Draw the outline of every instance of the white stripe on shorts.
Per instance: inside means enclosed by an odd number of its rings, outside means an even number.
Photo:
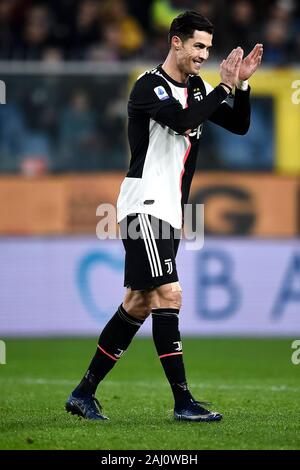
[[[160,276],[162,276],[163,275],[161,263],[157,247],[156,241],[154,236],[153,229],[150,222],[148,213],[147,216],[145,213],[145,218],[148,224],[150,233],[151,233],[151,236],[154,248],[156,254],[159,271]]]
[[[141,214],[141,216],[145,222],[147,228],[148,238],[149,243],[152,245],[154,252],[154,258],[155,264],[158,268],[158,272],[157,276],[161,276],[163,275],[161,263],[157,247],[155,238],[154,236],[152,227],[149,218],[150,217],[146,214]]]
[[[151,270],[152,277],[156,277],[158,275],[157,272],[157,268],[155,265],[155,274],[154,271],[154,267],[150,251],[151,247],[149,249],[147,237],[144,228],[144,223],[140,215],[138,215],[138,217],[140,224],[142,234],[146,250],[148,257],[149,262]]]

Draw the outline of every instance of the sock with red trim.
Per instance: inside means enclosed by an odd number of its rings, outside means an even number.
[[[192,398],[187,385],[184,365],[182,351],[182,346],[179,328],[179,317],[178,319],[179,310],[171,308],[161,308],[157,309],[152,309],[152,330],[154,343],[166,376],[171,386],[176,406],[181,405]]]
[[[102,331],[98,341],[98,346],[95,354],[84,377],[72,393],[75,396],[80,396],[88,394],[94,394],[99,383],[113,367],[126,350],[143,322],[128,314],[125,310],[121,304],[115,314],[106,325]]]

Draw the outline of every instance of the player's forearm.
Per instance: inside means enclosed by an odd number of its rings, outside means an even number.
[[[250,89],[249,86],[247,90],[243,91],[236,89],[235,93],[235,97],[234,101],[232,119],[232,128],[231,132],[234,132],[238,134],[243,135],[247,133],[249,129],[250,125],[251,108],[250,105]]]
[[[172,106],[164,108],[159,112],[156,119],[180,134],[182,134],[189,129],[195,128],[201,124],[211,116],[220,105],[222,102],[228,95],[227,91],[221,86],[219,85],[200,102],[196,102],[184,109],[179,106],[175,108]]]
[[[250,123],[251,108],[250,105],[250,87],[244,91],[236,89],[235,94],[234,103],[232,108],[225,103],[220,106],[211,116],[210,120],[214,123],[233,133],[240,135],[245,135],[249,129]]]

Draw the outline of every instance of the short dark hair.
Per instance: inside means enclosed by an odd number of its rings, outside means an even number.
[[[169,30],[168,39],[170,45],[173,36],[177,36],[183,41],[193,37],[195,30],[204,31],[212,35],[214,28],[212,23],[205,17],[201,14],[197,12],[193,11],[187,11],[177,16],[172,22]]]

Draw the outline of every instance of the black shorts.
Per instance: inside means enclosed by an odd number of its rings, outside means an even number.
[[[145,290],[157,287],[168,283],[177,282],[178,278],[175,259],[176,257],[180,240],[181,231],[173,228],[170,224],[155,217],[145,214],[134,214],[128,216],[120,222],[121,236],[126,253],[125,262],[124,286],[129,287],[133,290]]]

